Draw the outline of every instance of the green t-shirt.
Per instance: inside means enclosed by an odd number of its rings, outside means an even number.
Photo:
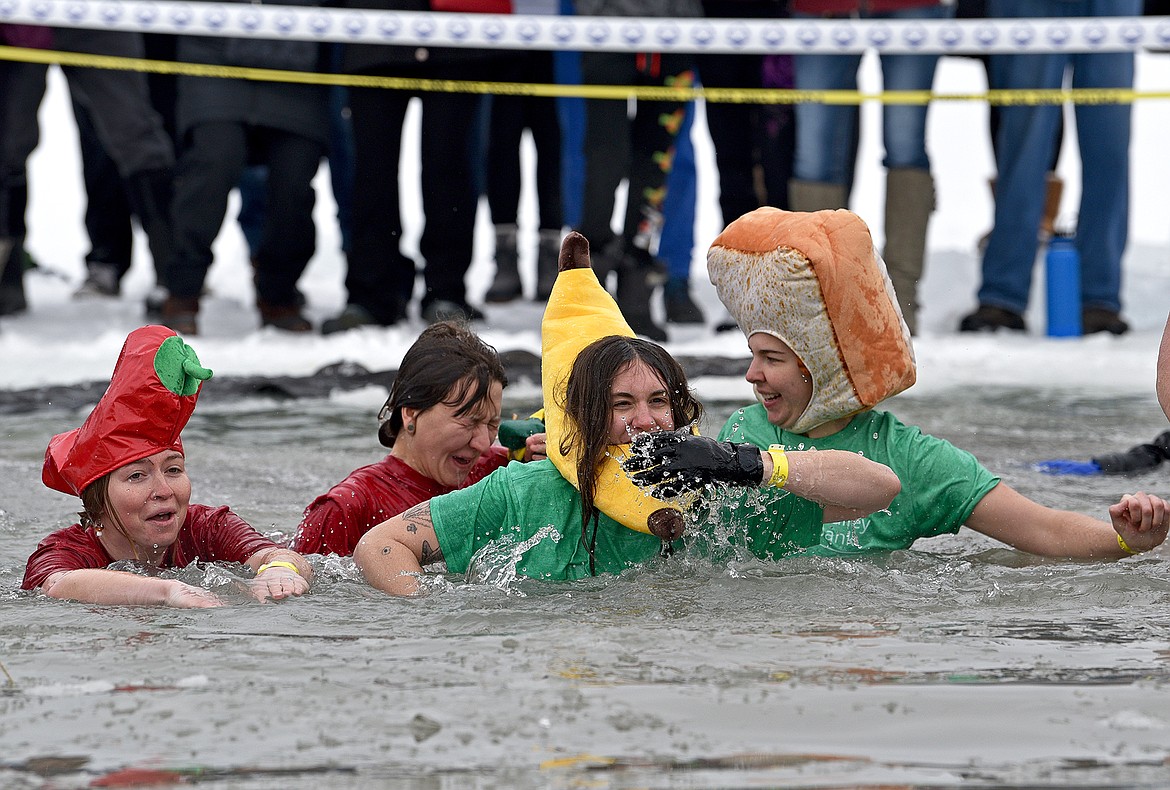
[[[516,575],[545,580],[572,580],[590,577],[589,554],[581,533],[581,497],[548,460],[531,463],[510,463],[472,486],[430,499],[431,517],[449,572],[465,574],[477,554],[499,558],[519,554],[515,569]],[[819,505],[777,489],[728,489],[691,510],[688,537],[674,543],[676,552],[692,545],[697,552],[719,560],[727,550],[742,548],[763,559],[777,559],[819,543],[823,513]],[[613,574],[648,561],[660,553],[663,544],[657,537],[630,529],[603,514],[598,516],[595,549],[595,572]],[[593,523],[587,531],[592,538]]]
[[[814,439],[787,431],[769,423],[763,405],[755,404],[733,413],[719,434],[721,441],[748,442],[762,448],[778,443],[788,450],[833,449],[852,451],[890,467],[901,480],[901,491],[886,511],[877,512],[859,520],[825,524],[817,553],[850,553],[908,548],[918,538],[957,532],[983,497],[1000,482],[972,454],[936,437],[924,434],[917,427],[905,425],[890,413],[870,410],[855,415],[845,428],[830,436]]]

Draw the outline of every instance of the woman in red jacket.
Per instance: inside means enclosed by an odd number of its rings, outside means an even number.
[[[300,553],[350,555],[365,532],[375,525],[437,495],[471,485],[512,460],[507,449],[495,443],[501,420],[502,391],[508,380],[497,353],[461,323],[443,321],[429,326],[405,354],[387,400],[379,414],[379,442],[392,450],[382,461],[359,468],[307,507],[292,546]],[[525,460],[544,456],[544,434],[529,437],[524,453]]]
[[[308,592],[312,571],[306,559],[266,538],[227,508],[193,504],[180,433],[192,413],[203,381],[212,376],[193,352],[170,328],[148,325],[132,332],[125,342],[107,390],[81,427],[53,437],[46,452],[42,481],[52,489],[82,497],[81,522],[57,531],[42,540],[27,562],[22,589],[39,589],[51,597],[103,604],[156,605],[196,608],[218,606],[224,603],[212,592],[160,574],[161,569],[184,568],[197,560],[241,563],[256,573],[248,588],[256,599],[279,599]],[[133,563],[133,570],[112,570],[114,563]]]

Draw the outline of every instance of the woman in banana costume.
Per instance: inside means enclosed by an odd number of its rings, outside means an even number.
[[[640,508],[646,515],[638,530],[626,527],[637,522],[621,501],[622,486],[633,509],[648,499],[624,481],[624,471],[610,463],[620,451],[613,448],[633,435],[671,432],[674,462],[651,467],[678,469],[680,457],[690,481],[776,486],[801,495],[783,497],[781,507],[762,511],[753,517],[766,520],[788,551],[819,540],[822,505],[802,497],[819,496],[834,507],[847,500],[849,507],[873,510],[885,506],[898,490],[897,479],[884,467],[849,453],[762,452],[749,445],[719,444],[687,432],[701,413],[680,366],[661,347],[633,336],[589,269],[588,243],[575,232],[564,241],[557,284],[550,302],[558,321],[575,322],[575,330],[563,329],[553,358],[546,360],[546,382],[566,382],[551,389],[546,409],[550,432],[548,445],[575,474],[580,493],[551,460],[506,466],[471,487],[434,498],[374,527],[360,540],[353,557],[369,584],[392,594],[415,594],[424,565],[443,559],[450,573],[466,573],[480,557],[510,556],[516,575],[546,580],[569,580],[622,570],[649,561],[662,552],[663,540],[677,537],[681,515],[654,516],[671,506],[655,502]],[[564,339],[573,332],[580,340]]]

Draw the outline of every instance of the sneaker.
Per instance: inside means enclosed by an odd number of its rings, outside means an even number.
[[[677,282],[668,282],[664,288],[664,300],[667,322],[675,324],[686,324],[701,325],[705,323],[704,315],[689,293],[688,283]]]
[[[120,290],[119,271],[116,264],[93,262],[87,264],[87,275],[85,280],[72,296],[77,299],[89,299],[111,297],[118,297]]]
[[[976,311],[964,317],[959,324],[959,332],[995,332],[1001,329],[1023,332],[1027,330],[1023,316],[1018,313],[1003,308],[981,304]]]
[[[1107,332],[1114,335],[1122,335],[1128,332],[1130,327],[1120,316],[1118,312],[1103,308],[1090,307],[1082,309],[1082,332],[1087,335],[1102,332]]]
[[[370,311],[358,304],[348,304],[340,314],[323,322],[321,326],[321,334],[328,335],[347,331],[366,326],[389,326],[397,323],[405,316],[399,315],[390,321],[380,321]]]
[[[421,315],[424,321],[428,324],[451,320],[468,322],[484,320],[484,315],[481,311],[465,302],[459,302],[443,299],[436,299],[423,306]]]
[[[313,331],[312,325],[302,314],[299,307],[294,305],[273,305],[260,301],[257,306],[260,316],[262,327],[271,326],[279,330],[292,333],[305,333]]]

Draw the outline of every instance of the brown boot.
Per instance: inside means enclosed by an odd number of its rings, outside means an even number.
[[[294,305],[273,305],[260,300],[257,305],[261,320],[261,326],[271,326],[279,330],[294,333],[307,333],[313,330],[312,324],[301,314],[300,308]]]
[[[161,318],[161,323],[181,335],[197,335],[196,319],[199,309],[199,299],[195,297],[186,298],[182,297],[168,296],[162,307]]]
[[[1059,212],[1063,190],[1063,182],[1054,172],[1048,172],[1047,177],[1044,210],[1041,220],[1038,240],[1043,243],[1048,241],[1054,233],[1054,225]]]
[[[886,240],[883,258],[904,319],[912,334],[917,333],[917,289],[923,272],[928,221],[935,206],[934,183],[929,170],[917,168],[891,168],[887,172],[885,222]]]

